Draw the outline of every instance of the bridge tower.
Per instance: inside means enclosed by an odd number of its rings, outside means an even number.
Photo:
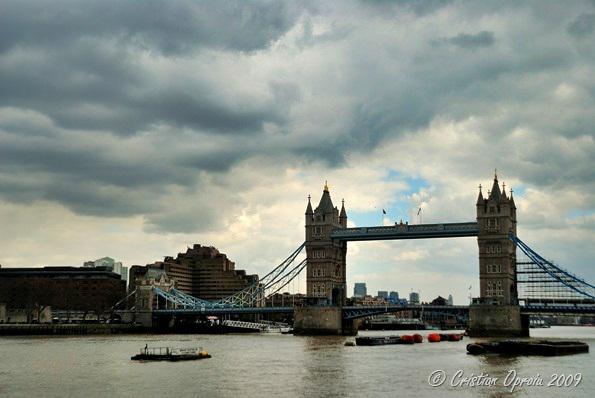
[[[492,188],[485,200],[480,187],[476,206],[477,212],[479,257],[480,297],[485,300],[504,305],[518,304],[518,299],[516,275],[516,244],[509,238],[509,234],[516,236],[516,207],[511,192],[509,198],[506,194],[504,183],[500,191],[497,175],[495,175]]]
[[[484,199],[481,185],[476,204],[478,231],[480,298],[475,300],[470,307],[470,335],[475,336],[523,336],[528,335],[528,324],[527,319],[521,317],[518,299],[516,265],[516,244],[508,238],[510,234],[516,236],[517,232],[516,207],[513,199],[512,192],[507,196],[504,183],[500,190],[497,174],[495,174],[492,188]]]
[[[325,184],[320,202],[313,211],[309,196],[305,216],[305,225],[307,264],[307,287],[308,305],[294,308],[294,333],[315,335],[328,334],[357,334],[357,324],[352,320],[343,320],[342,313],[342,307],[345,303],[347,290],[346,283],[346,257],[347,245],[346,241],[331,239],[332,230],[347,228],[347,214],[343,203],[340,211],[333,205],[327,183]]]
[[[345,241],[331,240],[331,233],[333,229],[347,228],[347,216],[343,200],[340,212],[333,204],[327,184],[325,184],[319,204],[313,212],[309,196],[305,217],[305,226],[307,262],[307,296],[319,298],[321,302],[326,302],[335,305],[344,305],[346,298],[346,257],[347,245]]]

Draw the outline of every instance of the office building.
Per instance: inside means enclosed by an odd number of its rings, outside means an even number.
[[[99,315],[106,311],[126,295],[126,285],[119,275],[104,267],[72,267],[54,266],[39,268],[0,268],[0,302],[5,303],[7,308],[31,310],[35,307],[39,308],[49,306],[54,310],[61,310],[68,311],[73,310],[93,312]]]
[[[354,286],[354,292],[353,296],[356,297],[365,297],[367,294],[367,290],[366,283],[355,283]]]
[[[95,260],[83,262],[83,266],[87,268],[98,267],[103,267],[121,276],[121,280],[122,279],[127,282],[128,280],[128,268],[122,265],[122,262],[116,262],[113,258],[109,257],[105,257]]]
[[[415,292],[411,292],[409,296],[409,303],[413,305],[418,305],[420,302],[420,298],[419,293]]]

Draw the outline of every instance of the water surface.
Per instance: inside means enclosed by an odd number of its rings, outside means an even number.
[[[554,327],[550,329],[531,329],[532,336],[538,337],[579,339],[590,343],[591,353],[561,357],[526,357],[468,356],[464,347],[470,341],[415,344],[368,347],[344,347],[345,341],[353,341],[353,337],[301,337],[271,334],[233,335],[133,335],[58,337],[0,337],[0,396],[17,397],[81,397],[156,397],[165,395],[179,397],[321,397],[484,397],[511,396],[502,384],[509,370],[515,370],[520,377],[535,377],[538,373],[547,385],[553,373],[571,375],[582,372],[582,381],[577,387],[519,387],[512,396],[565,397],[595,397],[595,327]],[[129,360],[146,342],[151,346],[204,347],[214,356],[210,359],[186,362],[138,362]],[[483,373],[500,379],[494,387],[450,387],[450,379],[457,370],[462,370],[465,377]],[[428,375],[439,368],[447,374],[446,383],[439,387],[428,386]],[[402,331],[381,332],[361,332],[368,335],[406,334]]]

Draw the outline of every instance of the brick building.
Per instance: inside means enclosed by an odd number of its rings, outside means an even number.
[[[252,284],[258,282],[258,275],[247,275],[244,270],[236,270],[234,262],[228,259],[226,255],[219,252],[216,248],[195,244],[192,248],[188,248],[185,253],[179,253],[176,258],[170,257],[146,266],[132,266],[130,270],[130,289],[134,289],[145,277],[149,269],[161,269],[165,271],[167,276],[175,280],[177,289],[198,298],[209,300],[217,300],[234,294]]]
[[[118,301],[125,297],[126,291],[126,283],[120,276],[104,268],[60,267],[26,268],[0,268],[0,303],[5,303],[8,309],[22,309],[30,311],[35,308],[39,311],[41,307],[51,306],[53,310],[69,310],[83,311],[100,314],[108,310]]]

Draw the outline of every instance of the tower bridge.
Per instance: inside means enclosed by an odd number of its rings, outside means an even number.
[[[347,212],[343,200],[340,211],[333,203],[326,183],[318,205],[314,210],[309,196],[305,214],[305,241],[280,264],[256,283],[231,296],[215,302],[194,298],[171,287],[161,288],[155,285],[144,286],[142,291],[132,293],[136,296],[134,310],[164,316],[191,314],[215,315],[238,314],[293,313],[296,330],[305,333],[321,334],[352,333],[356,331],[354,319],[386,312],[414,309],[412,306],[346,307],[346,255],[348,241],[390,240],[477,237],[478,246],[480,295],[470,306],[449,306],[431,309],[435,311],[463,313],[469,316],[471,334],[494,336],[520,336],[528,334],[528,314],[548,313],[563,314],[595,314],[595,286],[545,259],[517,237],[516,207],[512,192],[506,193],[505,186],[501,189],[496,174],[492,187],[484,198],[481,185],[476,203],[476,220],[452,223],[418,224],[398,223],[394,225],[347,228]],[[307,305],[292,307],[264,307],[266,296],[279,292],[304,271],[306,273]],[[526,256],[527,260],[517,261],[517,247]],[[306,258],[301,261],[297,258],[305,248]]]

